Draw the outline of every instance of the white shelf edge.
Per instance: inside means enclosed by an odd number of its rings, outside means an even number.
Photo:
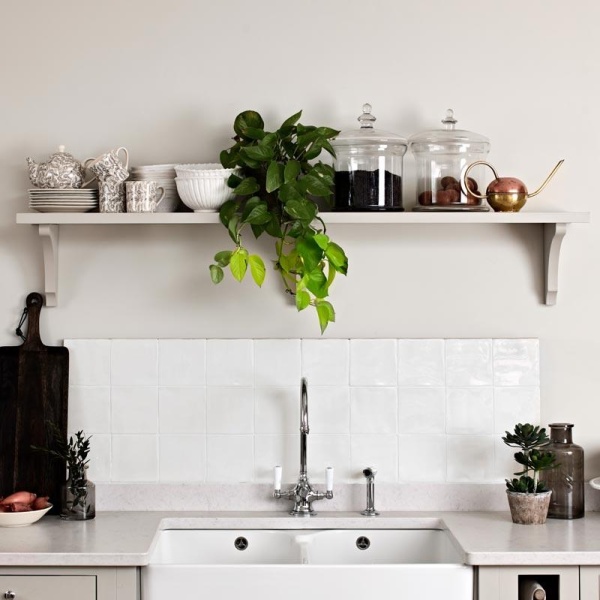
[[[429,213],[415,212],[393,213],[319,213],[326,224],[370,225],[393,224],[416,224],[420,225],[435,224],[537,224],[542,226],[543,234],[544,304],[555,305],[558,292],[558,283],[560,251],[569,223],[590,223],[590,212],[528,212],[516,213]],[[219,224],[218,213],[115,213],[29,213],[17,213],[16,224],[36,225],[43,245],[46,303],[48,307],[57,306],[58,284],[58,246],[60,225],[144,225]]]

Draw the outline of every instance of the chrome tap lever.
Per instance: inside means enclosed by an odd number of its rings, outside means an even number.
[[[368,467],[363,470],[363,474],[366,478],[367,488],[367,504],[366,509],[361,512],[362,515],[367,516],[377,516],[380,514],[375,509],[374,503],[375,499],[375,485],[374,481],[377,470],[371,467]]]

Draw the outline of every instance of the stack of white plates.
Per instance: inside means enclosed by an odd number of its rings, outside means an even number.
[[[163,199],[157,207],[155,212],[174,212],[184,207],[178,195],[175,180],[176,174],[173,164],[163,164],[161,165],[150,165],[146,166],[130,167],[130,175],[129,180],[136,181],[145,180],[150,181],[154,181],[166,191]]]
[[[30,208],[40,212],[86,212],[98,209],[98,189],[45,189],[35,188],[28,190],[30,200],[29,205]]]

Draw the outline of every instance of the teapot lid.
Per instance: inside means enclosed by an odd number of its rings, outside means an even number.
[[[346,130],[341,132],[336,138],[332,140],[332,145],[335,147],[377,145],[400,146],[406,149],[407,145],[407,140],[403,137],[394,133],[375,129],[372,124],[376,121],[376,117],[371,113],[372,107],[369,103],[365,103],[362,108],[362,113],[357,119],[360,124],[360,129]]]
[[[485,152],[489,152],[490,144],[488,137],[466,130],[456,128],[457,120],[452,109],[447,109],[445,118],[442,120],[443,128],[430,130],[420,133],[412,135],[409,139],[409,144],[412,151],[421,151],[436,150],[432,146],[461,146],[470,147],[474,145],[479,146],[480,151]]]

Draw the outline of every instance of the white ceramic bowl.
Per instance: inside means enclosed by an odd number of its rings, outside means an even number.
[[[235,169],[224,169],[219,163],[207,163],[203,164],[187,164],[175,165],[175,169],[177,176],[182,178],[193,177],[212,177],[224,175],[226,177],[228,177],[237,170]]]
[[[51,503],[48,507],[39,510],[22,512],[0,512],[0,527],[19,527],[31,525],[41,519],[52,507]]]
[[[177,190],[180,197],[184,204],[195,212],[213,212],[219,209],[224,202],[233,197],[232,189],[228,187],[227,182],[228,176],[222,175],[215,177],[193,178],[176,178]]]

